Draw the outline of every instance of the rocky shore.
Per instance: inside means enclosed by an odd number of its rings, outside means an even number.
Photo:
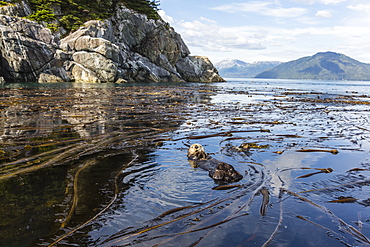
[[[190,56],[190,51],[178,33],[164,21],[150,19],[127,8],[123,4],[117,5],[113,17],[100,21],[96,20],[88,21],[76,31],[61,39],[59,33],[53,33],[43,25],[24,18],[32,12],[27,1],[0,7],[0,48],[1,52],[0,77],[2,83],[21,82],[90,82],[99,83],[110,82],[114,83],[135,82],[217,82],[224,81],[208,58],[200,56]]]

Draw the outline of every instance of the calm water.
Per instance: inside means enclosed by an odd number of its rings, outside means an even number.
[[[0,153],[0,246],[250,246],[370,246],[370,228],[370,155],[370,82],[232,79],[227,83],[207,84],[154,84],[140,85],[80,84],[10,85],[1,87],[0,120],[2,131]],[[244,177],[235,188],[227,190],[214,190],[216,183],[208,176],[208,172],[190,166],[186,156],[188,145],[200,142],[213,157],[233,165]],[[252,147],[246,151],[237,147],[246,142]]]

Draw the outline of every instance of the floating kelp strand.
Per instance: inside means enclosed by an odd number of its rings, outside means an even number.
[[[302,136],[290,134],[277,134],[279,135],[275,135],[279,137],[292,138],[305,138]]]
[[[341,238],[340,242],[341,241],[346,241],[344,240],[348,241],[345,237],[338,233],[334,231],[319,224],[309,220],[309,219],[306,218],[308,217],[302,217],[304,216],[297,215],[296,217],[299,219],[303,220],[309,223],[319,227],[325,230],[326,231],[331,233]],[[346,242],[341,242],[344,244],[348,246],[353,246],[351,245]]]
[[[279,219],[277,224],[274,230],[267,241],[261,246],[263,247],[267,247],[272,241],[275,236],[278,232],[282,224],[283,220],[283,201],[280,201],[279,204],[279,208],[280,210],[279,215]]]
[[[42,153],[38,155],[33,156],[29,158],[24,158],[11,163],[3,164],[1,168],[0,169],[0,181],[1,179],[1,175],[8,175],[26,168],[32,168],[33,165],[39,164],[43,162],[47,162],[48,160],[53,158],[54,157],[55,157],[54,151],[49,153]],[[72,145],[65,148],[55,150],[55,152],[59,152],[60,151],[77,146],[78,145]]]
[[[185,218],[189,216],[203,211],[213,207],[216,205],[217,205],[221,202],[216,202],[204,208],[198,209],[197,210],[187,214],[182,215],[172,220],[159,224],[153,226],[149,226],[134,232],[130,233],[129,235],[123,236],[117,239],[113,239],[111,243],[107,244],[103,244],[108,241],[106,241],[101,245],[104,246],[111,246],[118,243],[131,237],[134,237],[152,230],[169,224]],[[210,201],[205,203],[206,204],[210,203],[208,202],[212,202],[216,199],[214,199]],[[224,201],[226,200],[221,200]]]
[[[88,161],[90,162],[86,162],[83,166],[79,168],[74,177],[73,186],[73,198],[71,207],[69,212],[65,220],[62,222],[61,227],[62,228],[66,227],[66,226],[69,222],[75,212],[75,209],[77,205],[78,201],[78,182],[79,174],[80,174],[82,170],[91,165],[96,163],[96,161]]]
[[[357,201],[359,199],[354,198],[350,196],[344,197],[345,196],[340,196],[342,197],[339,197],[335,200],[327,201],[330,203],[353,203]]]
[[[326,213],[335,218],[339,223],[341,228],[353,236],[357,238],[363,242],[367,244],[370,244],[370,240],[364,235],[352,226],[348,224],[340,218],[336,216],[333,212],[322,206],[316,203],[315,203],[307,198],[301,196],[291,191],[284,189],[284,191],[298,198],[303,201],[307,202],[321,209]]]
[[[317,174],[326,173],[330,173],[334,170],[331,168],[327,168],[325,169],[320,169],[320,171],[318,172],[308,174],[297,177],[298,178],[306,178]],[[316,169],[318,169],[317,167]]]
[[[164,216],[180,211],[186,209],[192,208],[198,206],[199,206],[199,205],[190,205],[191,206],[187,206],[175,208],[167,211],[156,217],[154,220],[157,220],[164,217]],[[201,205],[207,204],[205,203],[201,203],[202,204],[199,204]]]
[[[239,200],[240,200],[244,197],[246,192],[248,192],[252,191],[251,195],[246,202],[242,205],[235,211],[228,215],[223,221],[226,222],[233,219],[238,217],[238,215],[242,210],[246,211],[248,212],[240,215],[239,216],[245,216],[249,215],[248,211],[253,200],[257,194],[263,190],[265,185],[264,184],[264,179],[263,181],[264,175],[263,171],[262,174],[258,180],[256,181],[251,185],[244,185],[240,188],[245,188],[237,194],[238,196],[232,202],[232,203],[226,207],[216,214],[204,221],[203,224],[208,221],[209,221],[217,216],[217,215],[222,213],[222,211],[227,210],[229,209],[231,204],[235,204]],[[215,229],[214,227],[212,230],[208,232],[203,236],[201,240],[202,240],[211,234]],[[235,190],[236,192],[239,188]],[[199,240],[198,243],[200,242]]]
[[[350,172],[365,171],[370,171],[370,169],[360,168],[353,168],[345,172]]]
[[[235,185],[223,185],[217,186],[212,188],[212,190],[227,190],[235,188],[238,188],[242,186],[243,185],[237,184],[233,184]]]
[[[202,231],[208,229],[212,229],[208,232],[202,237],[197,242],[197,244],[211,234],[215,228],[214,227],[230,221],[232,220],[240,217],[249,215],[249,212],[238,215],[237,214],[248,205],[249,206],[256,193],[252,193],[252,195],[247,202],[236,211],[229,215],[221,221],[218,222],[211,225],[199,228],[199,225],[204,225],[205,224],[221,214],[230,208],[232,204],[236,204],[235,200],[240,200],[241,196],[236,197],[230,204],[225,207],[222,208],[219,212],[215,213],[210,217],[204,220],[198,225],[195,225],[188,230],[183,232],[175,233],[164,235],[156,236],[145,240],[148,241],[156,238],[169,236],[173,235],[173,238],[167,239],[157,245],[161,245],[172,240],[177,237],[181,235],[195,232]]]
[[[200,225],[203,225],[220,215],[225,211],[230,211],[231,206],[238,204],[236,203],[245,198],[246,193],[251,192],[251,196],[248,199],[243,205],[239,206],[237,210],[228,215],[221,223],[227,222],[229,220],[233,219],[238,216],[238,215],[242,210],[249,211],[249,208],[254,198],[263,187],[264,185],[264,173],[260,171],[258,178],[251,184],[243,184],[238,188],[228,193],[235,194],[235,197],[228,197],[233,200],[229,203],[218,212],[209,217],[201,222]],[[203,230],[210,227],[200,228],[199,229],[199,225],[195,225],[185,232],[189,233],[194,231]],[[215,229],[214,227],[202,237],[197,243],[197,244],[211,234]],[[173,239],[168,239],[160,243],[161,244],[169,241],[174,239],[177,235],[172,238]],[[239,216],[243,216],[249,215],[249,213],[246,213]],[[215,224],[211,226],[212,228]],[[233,193],[238,192],[239,193]]]
[[[0,176],[3,175],[12,174],[10,173],[16,172],[22,169],[28,168],[40,163],[46,161],[54,156],[52,155],[48,155],[50,156],[45,156],[41,158],[32,161],[29,161],[23,164],[19,165],[12,165],[4,167],[1,169],[0,170]]]
[[[233,133],[239,133],[256,132],[269,132],[269,130],[261,129],[257,130],[243,130],[231,131],[221,132],[213,134],[206,135],[192,136],[184,137],[172,140],[175,141],[177,141],[185,139],[204,139],[213,137],[226,136],[232,136]]]
[[[266,188],[262,188],[259,192],[263,195],[263,199],[261,204],[260,211],[261,216],[265,216],[267,211],[268,205],[270,200],[270,196],[269,192]]]
[[[17,149],[13,150],[12,151],[14,152],[7,151],[9,152],[5,152],[3,149],[2,155],[5,156],[6,157],[2,157],[1,156],[0,161],[9,160],[13,159],[21,154],[19,150]],[[8,154],[8,156],[6,156],[4,155]],[[0,165],[1,168],[3,166],[1,165]]]
[[[122,167],[116,175],[114,179],[114,196],[108,204],[107,206],[106,206],[93,217],[84,223],[70,231],[65,234],[49,245],[47,246],[49,247],[53,246],[57,244],[64,239],[80,229],[81,229],[96,219],[102,214],[110,208],[116,200],[118,196],[119,191],[118,184],[118,179],[120,176],[123,170],[124,170],[128,167],[139,157],[138,155],[133,153],[134,156],[132,160]]]
[[[137,241],[135,242],[140,243],[146,241],[148,241],[159,238],[168,237],[172,236],[175,237],[182,235],[206,230],[211,229],[228,222],[241,217],[250,215],[248,214],[250,213],[246,213],[228,218],[227,218],[214,224],[200,228],[188,230],[188,231],[167,234],[155,236],[154,237],[144,238]],[[171,238],[153,246],[159,246],[173,239]],[[197,241],[197,242],[192,244],[191,246],[195,246],[206,236],[204,236]]]
[[[47,167],[51,165],[55,165],[52,163],[59,161],[63,159],[66,159],[62,162],[67,162],[68,160],[67,158],[72,156],[72,155],[76,156],[71,159],[75,159],[87,152],[93,149],[97,146],[97,147],[113,140],[114,139],[108,139],[97,143],[97,140],[95,140],[95,144],[93,139],[90,144],[87,142],[74,144],[70,146],[70,149],[58,155],[53,156],[53,157],[46,161],[38,165],[30,166],[32,167],[21,168],[16,171],[3,175],[0,176],[0,180],[11,177],[17,175],[21,173],[34,171],[43,168]],[[79,154],[78,154],[81,150],[85,150]],[[62,148],[58,150],[63,150],[63,148]]]
[[[336,149],[329,150],[321,149],[299,149],[301,150],[296,150],[296,152],[326,152],[334,154],[338,154],[340,152]]]
[[[158,228],[169,224],[186,218],[192,215],[196,214],[214,207],[229,200],[233,201],[232,204],[236,204],[234,200],[239,200],[247,193],[253,190],[251,198],[253,198],[256,193],[261,187],[262,179],[260,178],[255,182],[251,185],[246,185],[238,188],[239,190],[242,188],[244,189],[240,191],[238,191],[227,197],[220,199],[213,199],[205,204],[213,203],[209,205],[204,207],[200,207],[204,204],[199,205],[195,205],[194,208],[200,208],[188,213],[186,213],[166,222],[151,226],[141,229],[137,232],[131,233],[125,236],[109,241],[103,241],[109,244],[102,244],[102,246],[111,246],[119,243],[127,239],[138,236],[142,234]],[[229,208],[231,204],[221,209],[219,213],[216,213],[204,220],[200,223],[203,224],[209,221],[219,215],[228,208]],[[230,219],[242,210],[246,210],[246,206],[250,204],[252,200],[250,199],[242,206],[239,209],[225,219],[226,220]]]
[[[271,122],[267,121],[260,121],[262,122],[256,121],[252,121],[250,122],[225,122],[228,124],[239,124],[252,125],[256,124],[271,125],[289,124],[293,124],[291,123],[287,123],[276,121]]]
[[[370,179],[363,179],[363,180],[352,182],[341,184],[334,186],[327,187],[314,189],[310,190],[302,191],[296,193],[306,193],[319,191],[326,190],[334,189],[344,187],[360,184],[369,185],[370,183]]]
[[[4,142],[0,144],[5,145],[12,146],[16,145],[19,146],[21,145],[26,146],[28,145],[32,147],[37,147],[38,145],[42,145],[46,144],[47,145],[52,143],[58,145],[67,143],[83,141],[89,139],[85,137],[83,138],[72,138],[72,139],[69,137],[62,137],[57,140],[58,141],[49,139],[45,140],[34,140],[30,139],[24,140],[19,140],[20,138],[15,139],[10,142]]]
[[[280,172],[283,172],[293,170],[300,170],[298,169],[307,170],[318,170],[323,172],[327,172],[328,173],[333,171],[332,168],[320,168],[304,167],[299,167],[295,168],[295,167],[293,168],[289,168],[281,169]]]
[[[15,165],[22,163],[29,162],[43,156],[50,155],[54,153],[62,151],[66,149],[71,148],[77,145],[78,144],[73,144],[68,146],[55,149],[38,154],[30,157],[24,158],[14,161],[7,163],[1,164],[0,167],[4,167],[8,166]],[[1,172],[1,168],[0,170]]]
[[[60,159],[65,159],[70,156],[79,151],[84,149],[89,146],[91,146],[91,144],[86,144],[86,146],[82,145],[80,145],[62,153],[54,156],[54,157],[38,165],[32,165],[34,166],[19,169],[16,171],[3,175],[0,176],[0,180],[6,179],[20,174],[23,173],[35,171],[46,167],[55,165],[56,162],[62,160]]]

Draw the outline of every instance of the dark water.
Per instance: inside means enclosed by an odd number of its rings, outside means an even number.
[[[210,84],[176,84],[118,85],[73,84],[11,85],[1,87],[0,120],[2,131],[0,153],[0,246],[239,246],[370,246],[370,229],[369,160],[370,142],[370,82],[275,80],[233,80],[226,83]],[[232,165],[245,176],[238,187],[227,190],[212,190],[217,184],[209,177],[207,172],[190,166],[186,156],[188,146],[198,142],[214,157]],[[249,143],[250,149],[237,148],[243,143]]]

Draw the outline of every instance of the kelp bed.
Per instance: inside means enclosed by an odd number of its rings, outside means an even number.
[[[16,86],[1,88],[0,118],[3,131],[0,150],[0,195],[1,201],[0,246],[272,246],[370,246],[369,147],[370,124],[369,119],[370,90],[366,87],[359,93],[355,91],[328,93],[310,87],[295,89],[295,84],[285,87],[269,82],[257,82],[204,85],[195,84],[179,85],[120,86],[104,85],[78,85],[68,84],[20,87]],[[246,177],[238,183],[228,185],[216,184],[204,171],[193,168],[187,162],[186,154],[188,145],[200,142],[212,156],[231,164]]]

